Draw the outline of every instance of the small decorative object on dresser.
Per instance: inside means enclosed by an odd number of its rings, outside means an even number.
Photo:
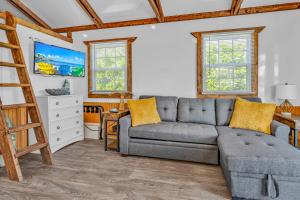
[[[64,96],[41,96],[37,97],[37,101],[39,106],[42,117],[47,134],[49,140],[51,151],[54,152],[70,144],[84,139],[83,118],[83,97],[79,95],[66,95]],[[30,143],[34,143],[31,136],[31,133],[29,139]]]
[[[45,89],[46,92],[50,95],[56,96],[65,95],[70,95],[70,84],[69,80],[65,79],[63,83],[62,88],[56,89]]]
[[[289,100],[297,99],[297,86],[293,84],[290,84],[286,83],[282,85],[278,85],[276,88],[276,95],[277,99],[285,100],[284,101],[280,106],[280,110],[282,115],[287,116],[291,116],[291,114],[294,108],[290,101]]]

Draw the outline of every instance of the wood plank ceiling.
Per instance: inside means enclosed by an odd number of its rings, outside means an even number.
[[[39,25],[45,28],[51,29],[55,31],[61,33],[66,31],[71,38],[71,32],[89,30],[112,28],[152,24],[192,20],[201,19],[234,16],[252,14],[281,11],[290,10],[300,9],[300,1],[295,2],[281,3],[269,5],[259,5],[251,7],[245,7],[241,6],[250,0],[232,0],[230,9],[203,12],[174,15],[165,16],[163,5],[161,1],[165,0],[148,0],[148,3],[152,10],[155,17],[153,18],[137,19],[124,21],[110,22],[105,23],[99,16],[99,9],[92,6],[92,0],[77,0],[75,1],[81,8],[84,13],[89,17],[93,24],[82,25],[65,27],[55,28],[51,27],[44,21],[34,12],[20,0],[6,0],[9,2],[19,10]],[[273,2],[278,2],[278,0],[274,0]],[[180,9],[179,5],[176,9]]]

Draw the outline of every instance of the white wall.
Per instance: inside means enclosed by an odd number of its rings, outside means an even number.
[[[48,77],[37,74],[33,74],[34,41],[32,40],[38,40],[42,42],[59,46],[72,49],[74,48],[72,43],[69,43],[40,32],[21,26],[17,26],[17,30],[23,53],[30,76],[33,87],[36,95],[42,95],[46,94],[44,91],[45,88],[61,88],[62,84],[65,77],[59,76],[54,76]],[[0,95],[2,99],[4,104],[20,103],[23,102],[23,97],[22,93],[20,89],[10,88],[2,88],[0,91]],[[5,83],[14,82],[18,82],[17,75],[14,68],[0,68],[0,82]],[[81,85],[85,83],[85,78],[69,78],[73,84],[74,93],[82,93],[81,89]],[[0,60],[2,61],[13,62],[10,51],[2,48],[0,48]],[[7,42],[6,35],[4,31],[0,31],[0,37],[2,42]]]
[[[298,61],[300,54],[300,10],[252,15],[211,19],[189,21],[173,23],[157,24],[155,30],[151,29],[151,25],[100,30],[86,31],[73,34],[76,48],[84,50],[87,48],[81,42],[85,40],[104,39],[137,36],[138,38],[133,45],[133,93],[137,95],[143,94],[172,95],[187,97],[196,97],[196,42],[194,38],[190,33],[197,31],[204,31],[222,29],[228,29],[245,27],[266,26],[266,29],[261,33],[259,43],[259,96],[266,101],[275,101],[274,96],[274,86],[279,83],[294,83],[298,85],[299,89],[299,99],[293,102],[300,106],[300,80],[298,76],[300,72],[300,65]],[[82,90],[87,96],[87,80]],[[88,99],[91,101],[99,101],[99,99]],[[82,37],[86,34],[87,38]]]
[[[300,79],[297,77],[300,72],[299,64],[300,48],[300,23],[299,25],[300,14],[300,10],[254,15],[190,21],[173,23],[157,24],[155,30],[151,29],[151,25],[79,32],[73,34],[74,38],[74,44],[69,43],[22,26],[18,26],[18,32],[27,66],[30,72],[30,75],[36,95],[43,95],[45,88],[55,88],[60,87],[65,77],[46,77],[32,73],[33,63],[33,41],[29,37],[40,40],[42,42],[78,50],[85,51],[86,48],[82,41],[87,40],[137,36],[138,38],[133,45],[133,91],[135,95],[145,94],[162,95],[173,95],[187,97],[196,97],[196,42],[193,36],[190,35],[191,32],[245,27],[266,26],[266,29],[260,34],[259,55],[259,96],[266,101],[275,101],[274,96],[274,85],[285,82],[298,84],[299,90],[299,100],[293,101],[296,105],[300,105]],[[0,90],[0,95],[4,103],[21,102],[21,92],[15,92],[15,89],[9,89],[5,88]],[[84,94],[87,98],[87,77],[83,78],[71,78],[73,84],[74,92],[78,94]],[[10,82],[17,81],[15,73],[12,73],[13,69],[0,68],[0,82]],[[11,57],[8,51],[0,48],[0,60],[11,61]],[[5,37],[4,32],[0,32],[0,40],[3,42]],[[89,101],[105,101],[102,99],[86,99]],[[82,37],[86,34],[87,38]]]

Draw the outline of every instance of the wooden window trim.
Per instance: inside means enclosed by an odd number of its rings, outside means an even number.
[[[88,98],[119,98],[121,97],[121,93],[116,92],[108,93],[95,93],[91,92],[92,86],[92,70],[90,54],[91,56],[91,44],[98,43],[104,43],[122,41],[127,41],[127,91],[124,95],[125,98],[132,98],[132,43],[138,38],[136,37],[129,37],[127,38],[116,38],[112,39],[98,40],[84,41],[84,43],[87,47],[88,67]]]
[[[198,32],[194,32],[190,33],[197,39],[197,94],[198,98],[236,98],[237,96],[244,97],[257,97],[258,95],[258,49],[259,37],[258,39],[259,33],[266,27],[262,27],[242,28],[236,29],[218,30],[210,31]],[[254,58],[252,60],[252,65],[251,78],[252,76],[251,85],[252,91],[251,93],[241,94],[232,94],[234,93],[226,94],[203,94],[202,72],[203,65],[203,61],[202,42],[203,34],[217,33],[230,32],[234,32],[247,31],[249,30],[253,30],[253,40],[254,38],[253,54]]]

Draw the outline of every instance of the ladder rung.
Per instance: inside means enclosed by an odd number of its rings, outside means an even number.
[[[16,28],[5,24],[0,24],[0,29],[8,31],[12,31],[16,30]]]
[[[19,151],[15,154],[15,157],[18,158],[22,156],[35,151],[43,148],[47,146],[48,144],[49,143],[44,143],[40,144],[36,143],[37,144],[31,145]]]
[[[30,84],[26,84],[12,83],[0,83],[0,87],[30,87]]]
[[[0,47],[8,48],[13,49],[19,49],[19,46],[8,43],[0,42]]]
[[[26,66],[23,64],[18,64],[6,62],[0,62],[0,66],[7,67],[13,67],[22,68]]]
[[[37,104],[31,103],[25,103],[21,104],[15,104],[7,105],[3,105],[0,107],[4,110],[13,109],[20,108],[24,107],[22,108],[29,107],[33,107]]]
[[[19,132],[22,131],[27,130],[33,128],[35,128],[41,126],[41,123],[28,123],[30,124],[21,125],[17,127],[9,128],[8,132],[11,133]]]

